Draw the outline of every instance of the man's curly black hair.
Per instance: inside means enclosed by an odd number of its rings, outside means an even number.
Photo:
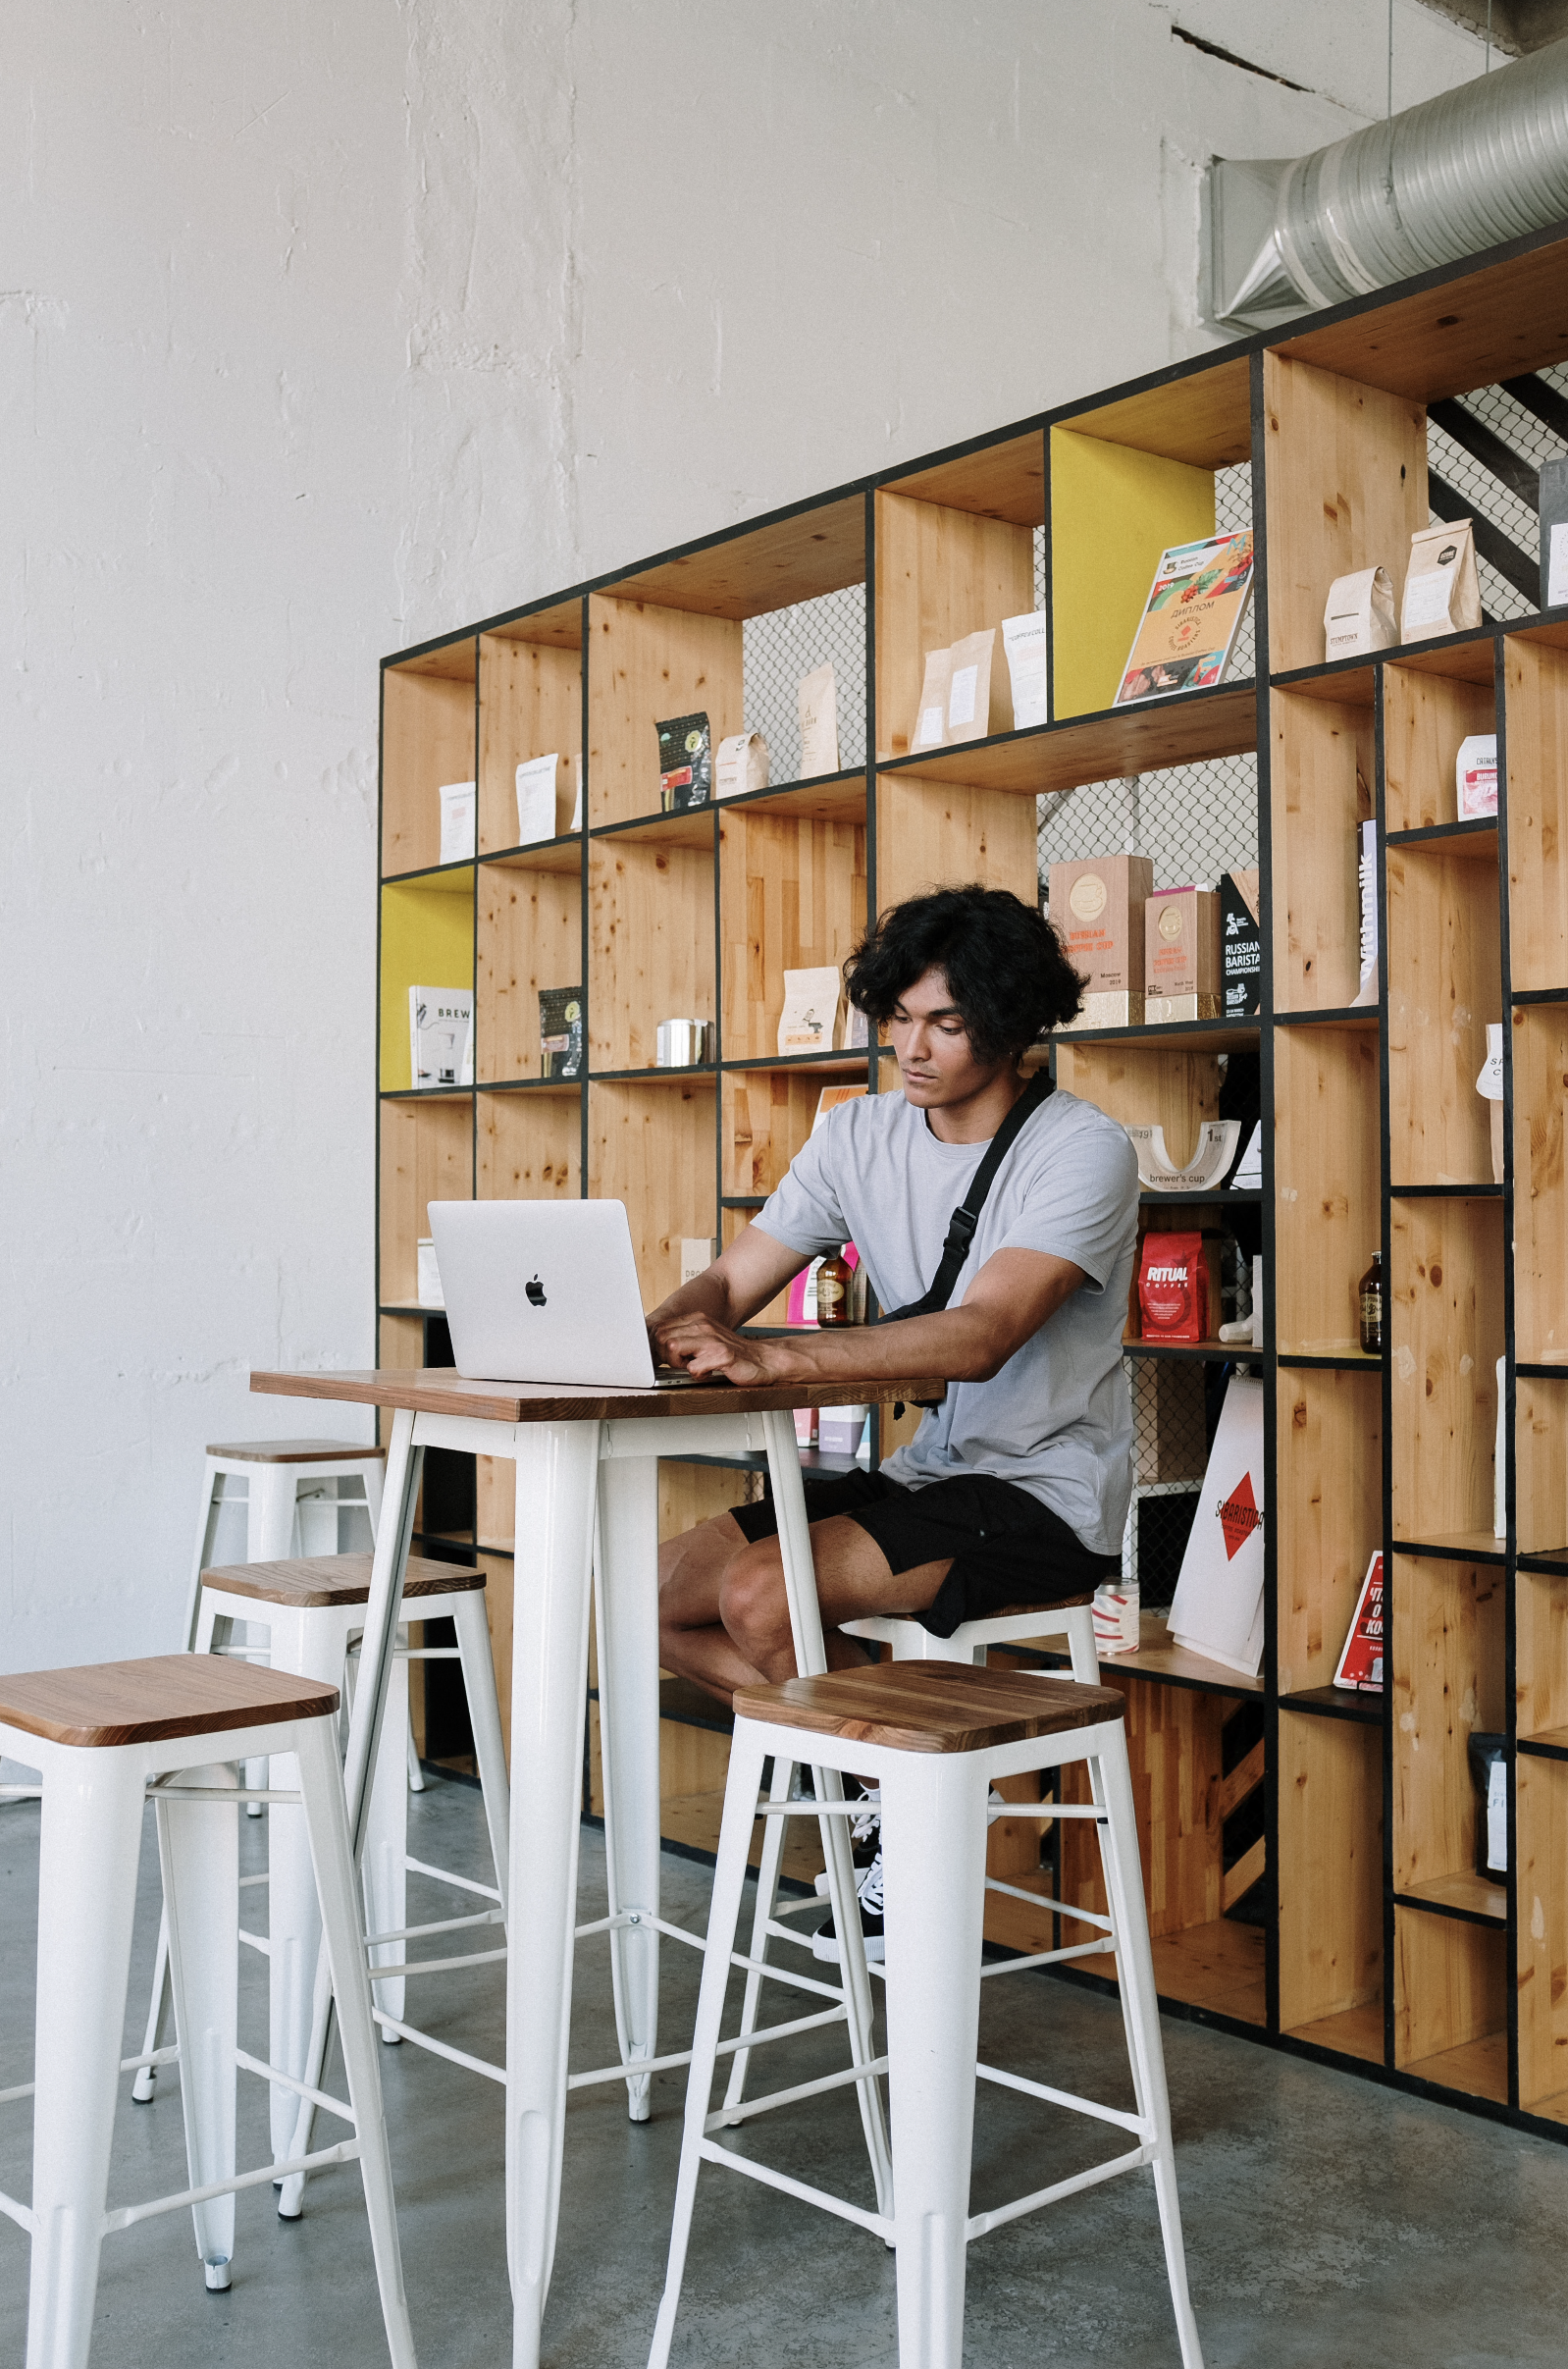
[[[1069,964],[1055,931],[1040,913],[1010,892],[973,884],[941,888],[889,909],[880,916],[844,967],[850,1001],[875,1024],[886,1024],[906,991],[933,967],[943,972],[976,1058],[984,1063],[1020,1054],[1048,1030],[1076,1016],[1081,1006],[1084,982]]]

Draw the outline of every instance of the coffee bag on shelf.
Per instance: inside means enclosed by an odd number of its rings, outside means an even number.
[[[578,1079],[584,1075],[584,1033],[582,992],[580,985],[538,989],[541,1038],[541,1076],[555,1079]]]
[[[1011,697],[998,657],[996,628],[988,628],[956,641],[950,651],[946,739],[951,746],[1009,730],[1014,723]]]
[[[660,801],[663,812],[687,812],[708,805],[712,790],[712,769],[709,720],[706,711],[695,712],[656,723],[660,770]]]
[[[442,865],[472,860],[476,852],[476,816],[477,784],[471,781],[442,785],[439,791],[441,816],[440,838],[440,861]]]
[[[952,669],[952,653],[949,648],[926,653],[921,689],[914,732],[910,744],[913,753],[945,745],[948,700]]]
[[[1456,804],[1458,818],[1464,820],[1494,816],[1498,810],[1497,735],[1493,733],[1467,736],[1460,745],[1456,760]]]
[[[719,743],[714,763],[714,787],[716,799],[720,801],[761,790],[769,786],[769,756],[763,736],[756,732],[743,732],[727,737]]]
[[[1002,620],[1001,630],[1008,666],[1015,730],[1045,724],[1049,719],[1049,618],[1041,610]]]
[[[834,666],[828,661],[801,678],[798,687],[798,711],[801,739],[800,776],[803,780],[834,773],[840,769]]]
[[[840,974],[834,965],[784,972],[784,1002],[778,1027],[777,1048],[780,1055],[797,1055],[834,1050],[842,983]]]
[[[1568,605],[1568,454],[1545,461],[1540,469],[1539,496],[1541,589],[1541,606],[1553,607]]]
[[[1210,1339],[1209,1269],[1202,1233],[1196,1231],[1183,1233],[1151,1230],[1143,1236],[1138,1266],[1138,1304],[1142,1339],[1196,1344]]]
[[[1401,638],[1405,643],[1479,627],[1483,621],[1471,520],[1439,522],[1413,534],[1401,612]]]
[[[1337,578],[1331,587],[1325,610],[1326,660],[1368,655],[1397,645],[1400,637],[1395,611],[1392,582],[1385,568],[1380,565]]]

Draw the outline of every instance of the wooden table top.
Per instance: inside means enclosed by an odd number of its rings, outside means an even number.
[[[250,1387],[254,1393],[373,1405],[510,1423],[734,1415],[893,1400],[940,1400],[945,1395],[946,1383],[929,1377],[858,1379],[741,1388],[722,1383],[670,1390],[606,1387],[590,1388],[463,1379],[452,1369],[381,1369],[314,1373],[251,1372]]]

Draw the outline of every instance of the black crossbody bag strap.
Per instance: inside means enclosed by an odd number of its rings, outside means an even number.
[[[937,1270],[925,1293],[917,1300],[881,1316],[884,1324],[945,1310],[970,1247],[982,1209],[1000,1167],[1024,1125],[1055,1089],[1048,1071],[1039,1071],[1007,1115],[977,1168],[963,1202],[953,1211]]]

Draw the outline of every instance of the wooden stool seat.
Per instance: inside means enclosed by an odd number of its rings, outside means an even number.
[[[302,1463],[371,1459],[385,1461],[385,1447],[360,1443],[345,1443],[315,1439],[289,1439],[231,1444],[209,1444],[205,1451],[208,1456],[236,1462],[275,1463]]]
[[[373,1556],[357,1553],[213,1567],[202,1572],[202,1587],[295,1607],[334,1607],[368,1603]],[[484,1590],[487,1581],[483,1570],[410,1557],[403,1592],[404,1599],[438,1597]]]
[[[958,1754],[988,1750],[1003,1744],[1084,1728],[1124,1717],[1125,1700],[1120,1692],[1073,1681],[929,1659],[870,1664],[862,1669],[794,1678],[775,1686],[737,1688],[733,1702],[737,1716],[923,1754]]]
[[[117,1747],[332,1715],[339,1709],[338,1687],[236,1659],[183,1654],[0,1677],[0,1723],[68,1747]]]

